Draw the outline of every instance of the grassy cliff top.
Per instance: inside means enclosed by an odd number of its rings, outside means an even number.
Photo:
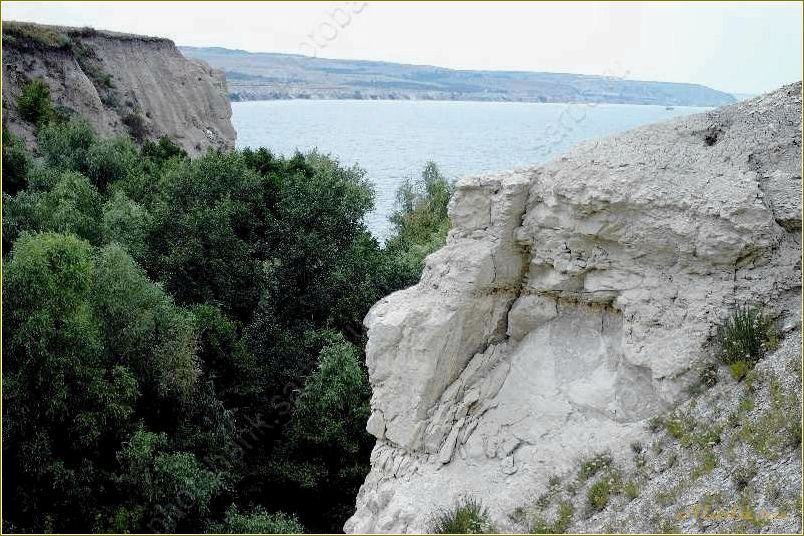
[[[90,27],[77,27],[45,25],[35,23],[14,21],[3,21],[2,28],[3,44],[32,44],[36,46],[51,48],[65,48],[76,38],[89,38],[102,37],[121,40],[132,40],[148,42],[163,42],[172,44],[171,40],[165,38],[115,32],[95,29]]]

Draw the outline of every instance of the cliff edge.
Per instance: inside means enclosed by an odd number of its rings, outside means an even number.
[[[167,136],[191,154],[198,154],[209,148],[233,149],[236,134],[231,123],[231,109],[223,74],[200,61],[185,59],[171,40],[103,31],[3,21],[3,122],[11,132],[23,138],[30,147],[34,142],[34,126],[23,120],[17,108],[17,99],[27,81],[42,80],[48,85],[54,105],[85,118],[100,137],[127,133],[136,141]]]
[[[736,304],[764,303],[788,335],[801,329],[801,82],[751,100],[583,144],[545,166],[461,179],[450,206],[451,230],[445,247],[428,257],[420,284],[382,299],[368,314],[367,364],[374,395],[367,430],[378,439],[371,457],[372,469],[358,495],[356,514],[345,524],[346,533],[427,532],[429,515],[467,495],[483,501],[500,532],[521,532],[515,513],[549,488],[551,475],[571,475],[581,459],[606,451],[616,463],[632,456],[631,445],[650,441],[649,420],[683,404],[699,380],[699,365],[713,361],[713,334]],[[800,447],[791,448],[786,464],[801,477]]]

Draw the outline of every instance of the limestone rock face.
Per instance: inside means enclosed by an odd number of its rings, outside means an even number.
[[[445,247],[428,257],[420,284],[385,298],[373,307],[364,321],[369,331],[367,361],[373,393],[369,432],[378,438],[371,459],[372,469],[358,495],[356,512],[345,526],[346,533],[425,532],[430,513],[462,497],[471,494],[487,505],[499,530],[512,529],[507,515],[545,488],[548,475],[568,472],[581,456],[605,449],[625,455],[630,443],[646,435],[644,420],[684,401],[694,365],[711,356],[711,338],[718,324],[736,303],[764,303],[787,323],[799,323],[801,292],[801,83],[797,83],[752,100],[585,144],[544,166],[460,180],[450,207],[451,230]]]
[[[11,132],[22,137],[30,147],[35,144],[35,127],[22,119],[16,106],[17,98],[27,80],[42,80],[48,85],[54,105],[74,112],[88,121],[98,135],[106,137],[118,134],[130,134],[133,138],[155,139],[165,134],[193,156],[212,148],[230,149],[234,147],[236,134],[231,123],[231,110],[224,75],[198,60],[185,59],[171,40],[87,29],[45,26],[26,23],[3,22],[3,121]]]

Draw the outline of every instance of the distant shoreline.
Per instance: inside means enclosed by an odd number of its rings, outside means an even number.
[[[388,102],[407,103],[411,102],[424,103],[475,103],[498,104],[520,104],[598,106],[602,105],[611,106],[647,106],[662,107],[671,109],[678,108],[697,108],[703,110],[711,109],[716,107],[701,105],[668,105],[657,103],[596,102],[590,101],[555,101],[547,102],[523,100],[490,100],[468,99],[395,99],[385,98],[371,99],[341,98],[335,97],[313,98],[282,98],[260,99],[233,99],[230,95],[231,104],[239,104],[257,102],[285,102],[296,101],[319,102],[344,102]]]
[[[437,67],[377,61],[332,59],[271,53],[253,53],[216,47],[192,47],[182,46],[178,49],[187,57],[203,61],[224,73],[232,100],[287,100],[291,99],[328,100],[431,100],[488,102],[597,103],[644,104],[679,106],[714,107],[738,102],[734,95],[698,84],[635,80],[627,78],[627,72],[611,76],[529,71],[460,70]]]

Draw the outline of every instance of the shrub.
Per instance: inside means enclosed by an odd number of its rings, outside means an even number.
[[[145,259],[146,251],[146,238],[151,219],[150,215],[146,209],[126,196],[123,192],[118,190],[113,193],[108,201],[103,206],[102,213],[103,238],[105,242],[115,242],[123,246],[134,259],[142,263]]]
[[[3,126],[2,145],[2,192],[13,195],[26,186],[28,169],[31,167],[31,159],[26,150],[21,140],[9,132]]]
[[[717,340],[720,346],[720,359],[729,369],[733,377],[738,380],[743,379],[747,373],[763,355],[765,351],[774,349],[778,338],[772,319],[763,312],[760,308],[742,304],[719,328],[717,334]]]
[[[289,516],[281,512],[269,513],[259,506],[249,513],[240,513],[233,504],[226,512],[224,522],[213,524],[208,529],[207,533],[230,534],[298,534],[304,532],[304,528],[294,516]]]
[[[461,500],[452,508],[438,512],[431,521],[428,532],[435,534],[482,534],[495,532],[487,510],[480,501],[472,497],[468,497]]]
[[[122,122],[128,129],[133,139],[140,143],[144,140],[147,134],[147,128],[143,119],[139,113],[130,113],[122,118]],[[110,88],[112,83],[108,80],[107,80]]]
[[[147,139],[143,143],[141,151],[142,157],[156,164],[161,164],[173,158],[183,158],[187,156],[187,153],[167,136],[161,136],[156,143]]]
[[[419,280],[426,256],[441,247],[445,242],[449,226],[447,210],[448,204],[454,190],[454,184],[443,176],[433,162],[428,162],[418,180],[407,179],[397,190],[396,210],[389,218],[393,228],[393,233],[386,243],[386,248],[394,262],[393,269],[398,280],[394,286],[400,288],[414,284]]]
[[[54,115],[50,99],[50,89],[42,80],[33,80],[28,82],[23,86],[22,91],[17,100],[17,105],[23,119],[35,124],[46,123],[50,121]]]
[[[757,474],[757,470],[756,466],[753,462],[746,465],[741,465],[735,468],[731,474],[731,478],[737,491],[741,491],[747,487]]]
[[[87,154],[89,149],[95,141],[95,136],[90,126],[84,121],[75,117],[64,123],[53,122],[39,128],[37,135],[38,145],[46,164],[53,167],[87,173]]]
[[[100,191],[105,191],[110,184],[127,178],[131,175],[141,174],[141,162],[140,157],[128,138],[112,138],[93,143],[86,154],[86,160],[87,174]]]

